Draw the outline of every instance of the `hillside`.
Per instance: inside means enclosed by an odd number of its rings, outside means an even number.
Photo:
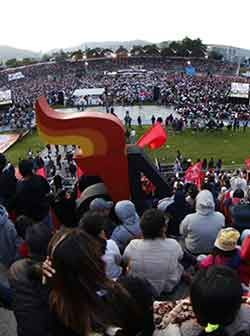
[[[128,49],[132,48],[134,45],[138,45],[143,46],[149,44],[151,44],[151,42],[143,40],[131,40],[129,41],[114,41],[94,42],[85,42],[79,45],[71,47],[65,48],[62,50],[67,51],[72,51],[80,49],[85,50],[85,48],[97,48],[95,47],[103,48],[116,49],[121,45]],[[59,49],[53,49],[48,52],[49,54],[59,51]]]
[[[9,59],[15,58],[19,59],[28,58],[36,58],[40,56],[40,54],[29,50],[15,48],[13,47],[2,45],[0,45],[0,59],[1,61],[5,61]]]

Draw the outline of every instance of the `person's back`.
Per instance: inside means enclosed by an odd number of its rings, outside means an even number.
[[[44,218],[48,215],[49,209],[49,204],[48,200],[46,196],[49,193],[50,189],[49,185],[47,181],[43,176],[34,175],[27,180],[20,181],[17,186],[17,191],[15,204],[16,216],[22,215],[26,215],[26,216],[36,220],[40,220]]]
[[[34,163],[30,160],[23,160],[19,162],[19,169],[20,173],[23,177],[23,180],[18,183],[14,206],[15,210],[17,216],[24,215],[38,221],[42,220],[48,216],[49,208],[49,203],[47,195],[50,191],[50,187],[46,179],[42,176],[34,175]]]
[[[231,207],[231,213],[232,217],[233,225],[237,230],[241,232],[247,229],[250,229],[250,202],[246,202],[248,203],[240,203],[236,205]]]
[[[174,239],[164,239],[161,238],[153,240],[138,240],[140,239],[132,240],[125,250],[124,254],[124,258],[129,258],[131,263],[131,275],[147,279],[155,289],[159,295],[163,292],[171,292],[179,282],[183,272],[183,268],[179,262],[182,258],[183,254],[181,247]]]
[[[198,195],[196,201],[196,213],[187,215],[182,222],[180,228],[180,232],[183,236],[185,241],[185,245],[189,252],[196,254],[206,254],[211,252],[217,235],[221,228],[223,228],[225,224],[225,220],[224,216],[220,213],[214,211],[214,202],[212,194],[207,190],[202,190]]]

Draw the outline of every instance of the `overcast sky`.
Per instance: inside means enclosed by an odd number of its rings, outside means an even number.
[[[205,43],[213,43],[233,45],[250,49],[250,0],[153,0],[44,0],[40,1],[32,0],[0,0],[1,17],[0,22],[0,45],[7,45],[39,51],[46,51],[53,48],[70,47],[86,41],[98,41],[143,39],[154,42],[158,42],[166,40],[180,39],[188,35],[192,38],[201,37]]]

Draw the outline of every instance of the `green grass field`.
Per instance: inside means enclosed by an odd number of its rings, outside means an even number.
[[[29,150],[30,148],[35,154],[37,151],[41,151],[44,147],[44,145],[40,139],[36,131],[33,131],[33,134],[30,134],[26,136],[20,141],[19,141],[9,149],[6,153],[7,158],[15,165],[17,165],[19,158],[24,158],[26,157]]]
[[[151,151],[151,157],[155,158],[156,157],[168,163],[174,162],[177,150],[181,151],[182,155],[193,160],[214,157],[214,159],[222,159],[224,165],[242,165],[247,157],[250,157],[250,128],[244,134],[243,131],[235,133],[227,130],[211,132],[206,132],[200,133],[187,130],[180,134],[174,134],[170,131],[166,145],[159,150]],[[139,132],[143,134],[143,131]]]
[[[245,132],[247,133],[239,132],[235,133],[225,130],[223,132],[205,133],[194,133],[190,130],[186,130],[181,134],[173,134],[171,130],[169,133],[168,140],[165,146],[158,150],[148,152],[152,158],[157,158],[164,162],[171,163],[173,162],[176,156],[176,151],[179,149],[184,157],[195,159],[199,158],[203,159],[205,157],[209,158],[212,157],[215,159],[222,158],[224,165],[242,165],[246,157],[250,157],[250,129]],[[44,145],[38,136],[37,131],[32,134],[27,136],[12,147],[6,153],[9,160],[15,164],[17,164],[19,158],[25,157],[30,149],[34,152],[42,150]],[[136,128],[138,137],[146,131],[147,127],[143,127],[142,129]]]

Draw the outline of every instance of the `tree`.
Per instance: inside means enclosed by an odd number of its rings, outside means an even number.
[[[110,57],[113,53],[113,51],[111,49],[107,48],[103,49],[102,49],[100,53],[100,56],[103,57]]]
[[[37,63],[37,60],[36,60],[32,58],[23,58],[22,61],[18,62],[20,65],[28,65]]]
[[[181,48],[181,43],[176,41],[172,41],[169,45],[169,48],[173,51],[176,56],[179,55]]]
[[[160,55],[160,53],[159,49],[156,44],[152,44],[150,45],[145,45],[143,48],[145,56],[146,55],[152,56],[156,56]]]
[[[86,54],[87,58],[95,58],[100,57],[101,51],[101,49],[99,48],[95,48],[91,49],[89,47],[86,51]]]
[[[144,54],[144,50],[142,46],[138,45],[134,45],[131,50],[131,52],[130,50],[131,56],[143,56]]]
[[[197,38],[199,39],[196,39],[192,40],[192,46],[191,51],[193,52],[190,54],[194,57],[205,57],[207,49],[206,45],[203,44],[201,40],[201,39]]]
[[[7,60],[5,64],[6,64],[7,67],[14,67],[18,66],[18,62],[16,58],[12,58],[12,59]]]
[[[208,55],[209,59],[219,60],[217,61],[219,61],[223,59],[223,55],[218,52],[219,51],[213,50],[211,51],[210,51]]]
[[[68,54],[61,49],[59,52],[53,54],[53,56],[55,59],[55,61],[60,63],[61,62],[65,62],[68,58]]]
[[[71,53],[71,58],[75,60],[76,61],[82,60],[83,58],[84,53],[83,52],[81,49],[78,50]]]
[[[174,50],[173,50],[169,47],[166,47],[162,48],[160,52],[161,54],[161,56],[166,57],[170,57],[175,56],[175,54]]]
[[[42,62],[48,62],[50,60],[51,56],[47,54],[43,54],[42,58],[41,59]]]

